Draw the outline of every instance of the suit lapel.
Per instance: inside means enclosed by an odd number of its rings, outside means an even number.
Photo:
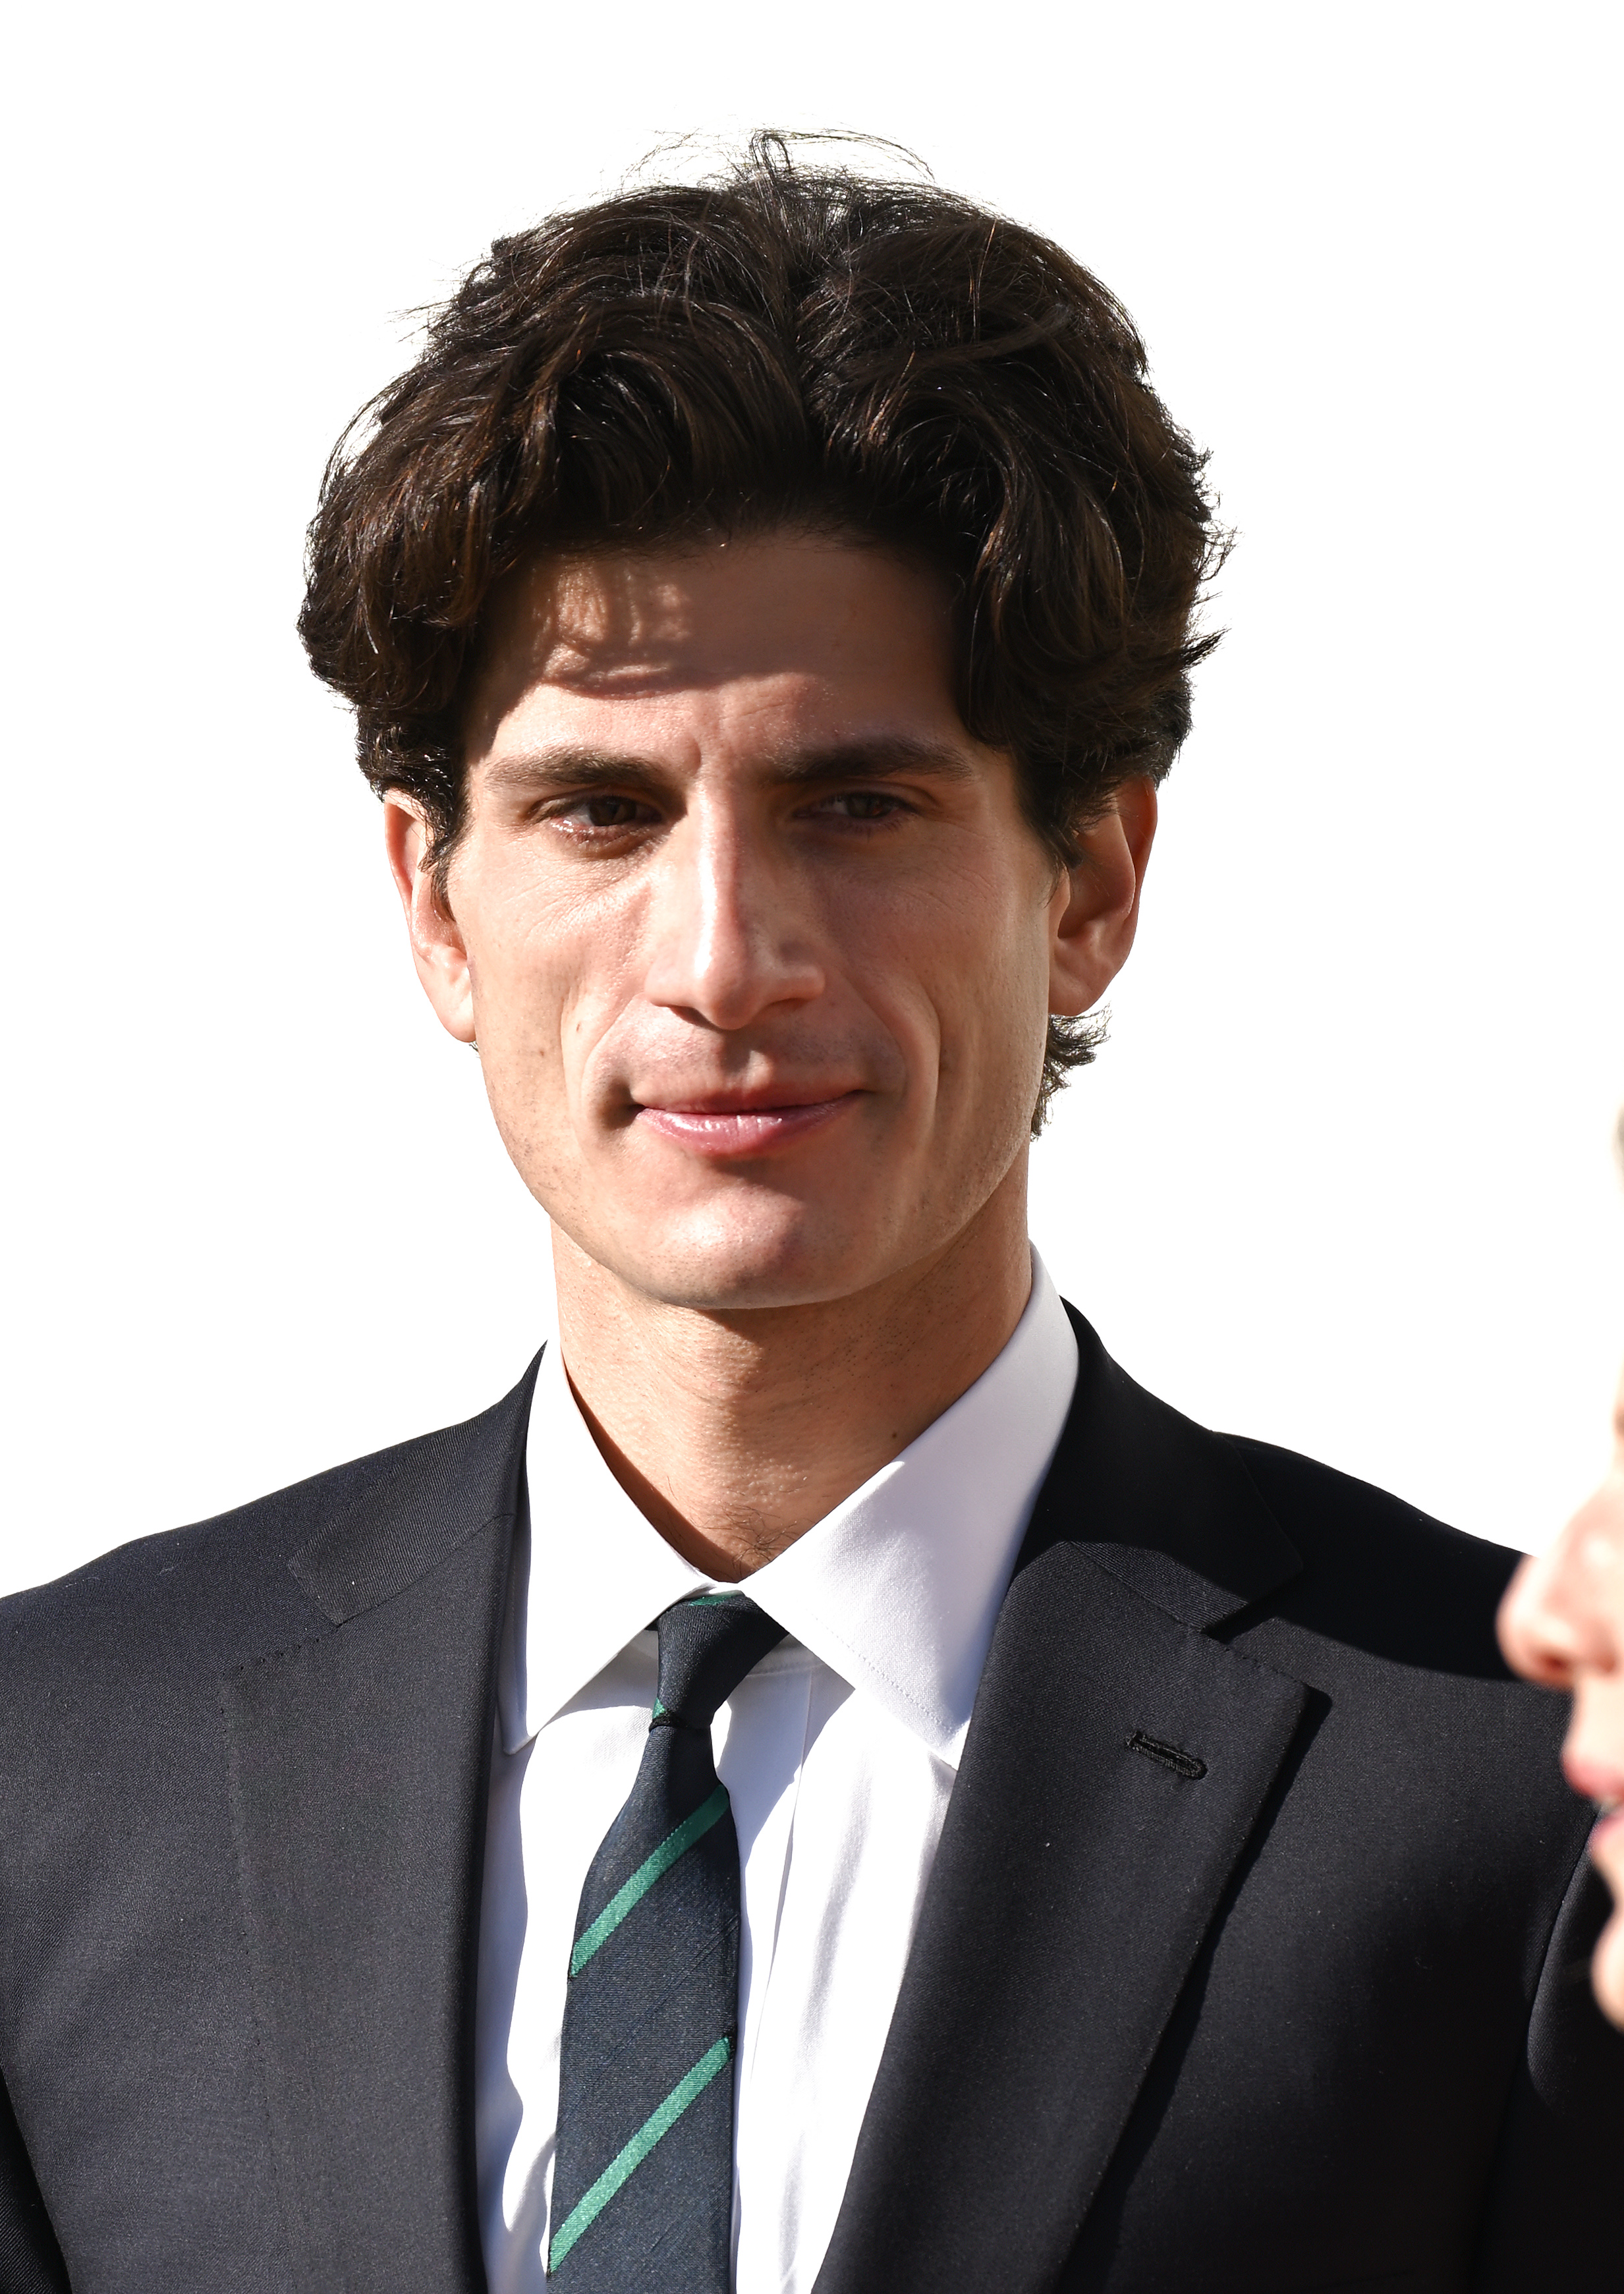
[[[532,1376],[491,1413],[402,1452],[394,1471],[296,1553],[288,1564],[335,1628],[248,1666],[223,1684],[239,1875],[283,2210],[304,2284],[313,2294],[475,2294],[483,2288],[473,2170],[473,1997],[497,1648],[516,1508]]]
[[[944,2285],[1045,2289],[1059,2274],[1116,2148],[1167,2021],[1296,1730],[1308,1694],[1302,1685],[1238,1655],[1203,1631],[1271,1590],[1301,1566],[1227,1446],[1145,1395],[1114,1366],[1076,1317],[1081,1356],[1077,1395],[995,1635],[912,1955],[816,2294],[936,2294]]]

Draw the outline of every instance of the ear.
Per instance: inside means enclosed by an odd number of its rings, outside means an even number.
[[[1157,826],[1157,802],[1155,786],[1145,777],[1133,777],[1122,785],[1105,811],[1078,836],[1078,858],[1060,880],[1051,903],[1051,967],[1049,1011],[1066,1017],[1082,1014],[1099,1001],[1127,959],[1135,937],[1141,891]]]
[[[414,961],[420,981],[442,1024],[454,1038],[471,1045],[475,1040],[472,986],[467,952],[454,916],[440,894],[428,858],[430,841],[427,821],[420,806],[401,793],[391,791],[385,797],[385,842],[390,866],[405,915]]]

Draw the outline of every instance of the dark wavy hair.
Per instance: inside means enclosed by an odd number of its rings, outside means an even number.
[[[429,323],[423,354],[352,423],[330,459],[312,526],[301,634],[316,672],[356,707],[361,767],[375,789],[407,792],[423,806],[442,869],[463,824],[462,722],[484,620],[497,584],[537,553],[679,542],[790,525],[849,533],[927,560],[946,574],[954,602],[957,705],[972,736],[1014,756],[1028,820],[1059,860],[1125,778],[1164,776],[1190,728],[1190,671],[1216,640],[1191,629],[1199,593],[1222,549],[1198,453],[1149,386],[1143,346],[1124,309],[1100,281],[1051,240],[933,186],[797,163],[792,139],[767,133],[719,180],[629,191],[499,240]],[[1067,1072],[1093,1056],[1098,1023],[1052,1018],[1037,1119]]]

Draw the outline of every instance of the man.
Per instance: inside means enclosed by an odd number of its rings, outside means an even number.
[[[1161,779],[1187,728],[1191,613],[1214,543],[1198,458],[1156,400],[1122,311],[1059,248],[933,191],[799,174],[770,142],[727,183],[616,199],[496,247],[328,475],[302,628],[318,671],[354,703],[420,978],[444,1026],[478,1052],[498,1127],[555,1232],[561,1339],[486,1416],[104,1561],[4,1607],[5,2287],[444,2290],[1069,2290],[1512,2289],[1602,2283],[1602,2178],[1624,2132],[1624,2061],[1581,1984],[1598,1911],[1546,1702],[1508,1679],[1492,1636],[1507,1559],[1303,1459],[1205,1433],[1132,1385],[1031,1258],[1024,1228],[1027,1142],[1132,942]],[[434,1261],[456,1245],[455,1205],[425,1205],[423,1344],[437,1345]]]

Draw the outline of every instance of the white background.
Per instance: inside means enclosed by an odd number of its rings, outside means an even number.
[[[415,987],[344,714],[309,679],[294,635],[304,524],[340,426],[410,354],[410,311],[446,291],[493,234],[606,189],[662,136],[774,124],[871,130],[914,146],[942,179],[1061,238],[1129,304],[1173,412],[1206,443],[1238,544],[1215,612],[1230,634],[1199,684],[1197,733],[1170,782],[1139,949],[1115,999],[1114,1039],[1036,1151],[1035,1232],[1059,1278],[1135,1375],[1198,1417],[1304,1448],[1494,1539],[1543,1540],[1597,1469],[1624,1322],[1624,1215],[1608,1142],[1624,1086],[1624,812],[1617,728],[1618,385],[1610,10],[1572,5],[946,4],[437,5],[284,0],[275,10],[39,8],[11,52],[7,156],[5,913],[8,922],[4,1588],[484,1406],[519,1373],[550,1317],[545,1225],[500,1155],[470,1054],[441,1037]]]

